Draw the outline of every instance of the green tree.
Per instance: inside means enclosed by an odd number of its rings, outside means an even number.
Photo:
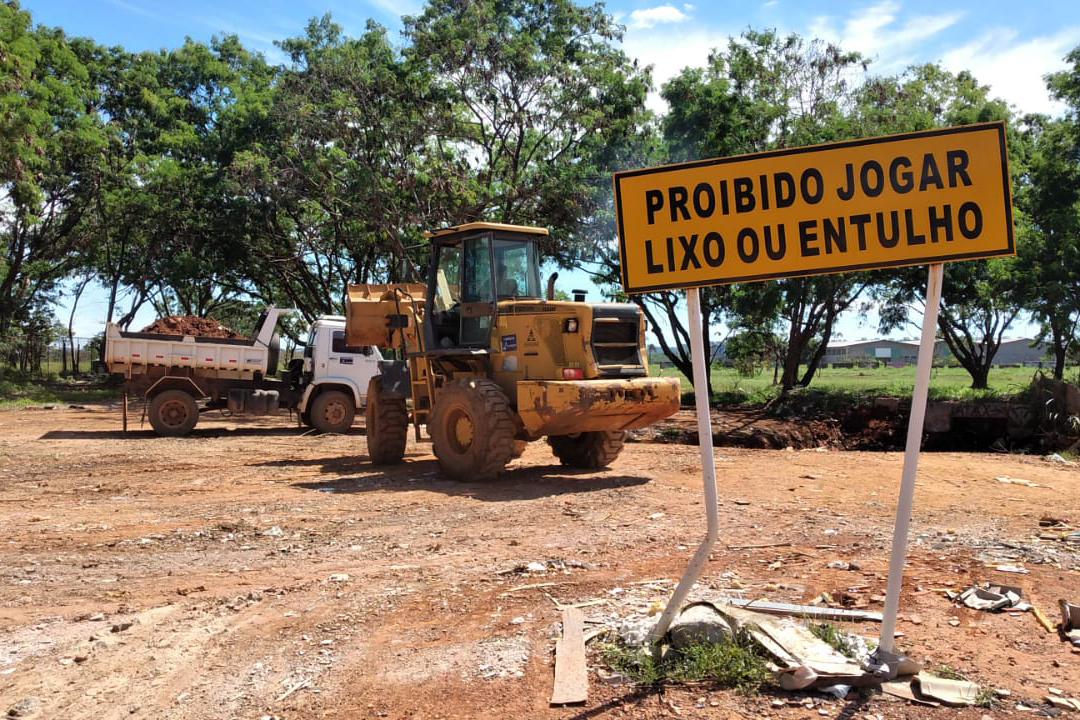
[[[782,36],[775,32],[748,30],[722,50],[714,50],[704,69],[687,69],[663,86],[662,95],[671,108],[661,124],[671,161],[718,157],[834,141],[852,136],[847,116],[854,86],[867,68],[863,57],[819,40],[807,41],[794,34]],[[707,327],[726,314],[733,325],[753,333],[770,334],[780,322],[787,339],[780,380],[783,390],[810,383],[840,313],[854,306],[872,283],[866,274],[854,274],[790,279],[701,290],[703,324]],[[642,302],[662,309],[677,337],[686,334],[671,292],[649,295]],[[672,361],[685,373],[690,366],[689,354],[678,347]],[[800,364],[810,358],[807,369],[800,375]]]
[[[1061,381],[1069,352],[1076,343],[1077,324],[1080,320],[1080,151],[1070,125],[1065,120],[1051,120],[1042,116],[1030,116],[1025,119],[1026,140],[1032,148],[1027,172],[1016,188],[1015,199],[1018,237],[1017,288],[1022,305],[1040,325],[1040,340],[1049,339],[1054,359],[1053,376]]]
[[[14,2],[0,3],[0,135],[5,139],[0,145],[0,334],[14,323],[28,323],[32,314],[49,300],[59,281],[72,271],[78,248],[86,241],[77,228],[91,201],[90,177],[102,139],[99,117],[88,111],[92,94],[86,69],[73,52],[62,30],[31,26],[31,17]]]
[[[487,220],[548,226],[553,234],[545,250],[565,264],[572,262],[574,247],[598,236],[595,214],[610,193],[608,170],[628,140],[638,133],[650,76],[615,47],[623,31],[599,4],[581,7],[567,0],[432,0],[421,15],[404,19],[407,57],[412,67],[435,78],[453,109],[437,132],[444,144],[457,149],[457,162],[445,170],[456,175],[461,187],[452,211],[459,220]],[[603,197],[596,189],[606,185]]]
[[[419,244],[426,226],[447,222],[459,192],[452,167],[460,162],[454,150],[434,134],[449,104],[427,76],[410,66],[391,45],[383,28],[371,22],[361,38],[346,38],[328,16],[310,21],[305,35],[279,43],[291,59],[274,84],[272,104],[262,140],[236,155],[229,169],[232,192],[247,219],[247,251],[258,261],[262,277],[252,278],[255,289],[266,298],[280,297],[310,313],[341,311],[344,287],[348,282],[411,279],[393,260],[408,256],[407,246]]]
[[[911,67],[901,75],[874,79],[861,88],[853,124],[861,134],[876,135],[885,132],[904,132],[1011,119],[1009,108],[1003,100],[989,98],[989,87],[980,84],[971,73],[964,71],[954,74],[933,63]],[[938,331],[954,357],[972,375],[972,388],[985,388],[994,357],[1009,326],[1021,310],[1015,259],[1006,259],[946,263],[938,322]],[[927,271],[922,267],[889,271],[888,284],[883,288],[881,316],[883,333],[908,323],[908,314],[911,309],[921,310],[926,291]],[[1013,127],[1006,131],[1014,188],[1026,165],[1024,147]]]

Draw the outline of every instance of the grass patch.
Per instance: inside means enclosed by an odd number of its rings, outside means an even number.
[[[119,388],[106,386],[99,384],[67,383],[44,379],[0,379],[0,409],[12,409],[22,407],[41,405],[63,405],[102,402],[115,399],[119,396]]]
[[[833,398],[828,402],[849,404],[882,396],[911,397],[917,367],[913,364],[903,367],[852,368],[819,368],[808,388],[798,391],[814,393],[815,398]],[[932,400],[969,400],[1007,398],[1019,394],[1029,386],[1037,369],[1032,368],[994,367],[989,373],[987,390],[971,390],[971,377],[962,367],[937,367],[932,369],[929,395]],[[750,377],[742,376],[732,368],[712,366],[711,375],[714,401],[726,405],[759,405],[778,396],[779,386],[773,384],[773,374],[771,369]],[[655,363],[652,367],[653,374],[680,378],[685,403],[692,404],[693,384],[674,368],[666,367],[661,372]],[[1066,372],[1066,379],[1076,379],[1077,368],[1071,365]],[[800,374],[806,370],[802,365]]]
[[[766,660],[752,640],[743,633],[720,643],[703,643],[681,650],[670,649],[661,660],[656,660],[648,649],[627,647],[619,644],[601,645],[600,654],[602,662],[639,684],[654,685],[665,683],[712,682],[721,687],[749,694],[758,692],[772,682],[772,677],[766,666]]]
[[[946,679],[962,681],[968,681],[967,677],[958,671],[944,664],[940,664],[930,671],[932,675]]]
[[[849,658],[857,659],[858,649],[857,645],[850,640],[847,634],[843,632],[832,623],[823,623],[819,624],[810,624],[809,629],[811,633],[827,644],[841,654]]]
[[[973,703],[978,707],[986,709],[992,709],[999,702],[993,689],[989,688],[980,688]]]

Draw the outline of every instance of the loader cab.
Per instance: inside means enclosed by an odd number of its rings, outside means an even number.
[[[544,228],[486,223],[471,223],[425,234],[432,244],[432,260],[429,269],[426,315],[432,321],[425,324],[425,346],[432,351],[489,348],[492,324],[500,302],[543,298],[540,283],[538,240],[549,234]]]

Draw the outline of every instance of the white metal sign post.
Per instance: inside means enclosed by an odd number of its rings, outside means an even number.
[[[878,647],[880,652],[892,654],[894,634],[904,567],[917,468],[921,444],[928,390],[933,358],[935,332],[943,280],[943,264],[934,264],[929,267],[926,301],[906,445],[892,544],[892,550],[881,633]]]
[[[693,370],[693,377],[707,521],[706,537],[697,550],[656,625],[650,634],[649,643],[655,647],[666,633],[708,558],[717,538],[719,529],[716,484],[711,422],[701,320],[699,290],[691,287],[687,292],[688,319]]]

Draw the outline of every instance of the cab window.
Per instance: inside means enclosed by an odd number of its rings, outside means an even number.
[[[337,353],[358,354],[368,356],[372,355],[372,350],[370,346],[351,346],[346,344],[345,335],[344,331],[336,330],[332,332],[332,352]]]

